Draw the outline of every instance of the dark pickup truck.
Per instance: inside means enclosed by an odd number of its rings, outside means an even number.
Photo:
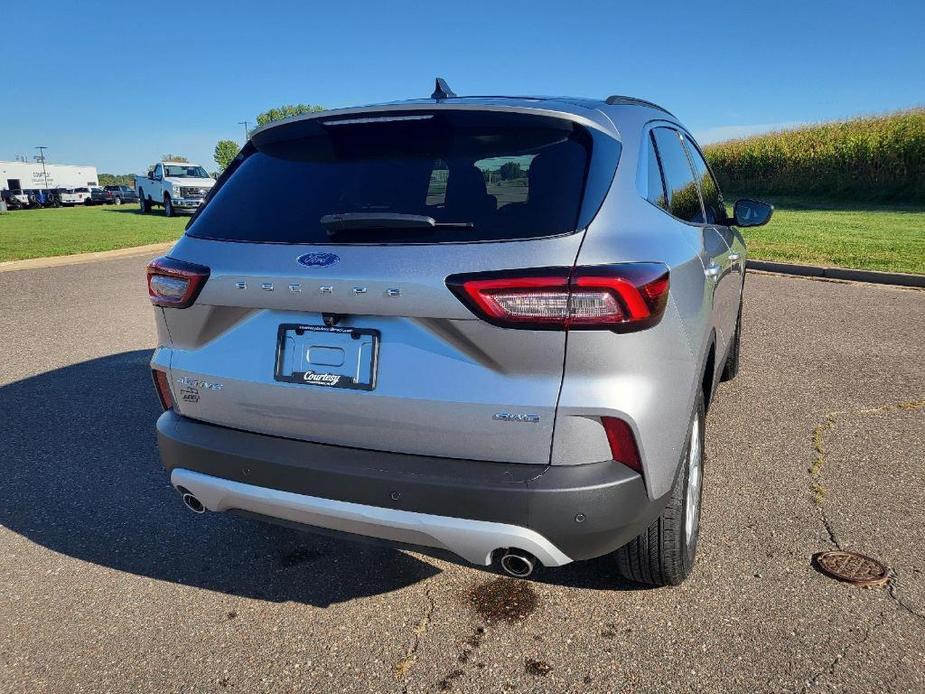
[[[132,187],[123,185],[110,185],[102,188],[94,188],[91,192],[91,197],[87,204],[113,204],[120,205],[126,202],[134,203],[138,201],[138,196]]]

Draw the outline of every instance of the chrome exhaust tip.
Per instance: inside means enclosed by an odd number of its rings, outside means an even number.
[[[182,494],[182,500],[185,506],[194,513],[201,514],[205,513],[206,508],[198,498],[188,492]]]
[[[519,578],[526,578],[530,576],[534,570],[536,562],[536,558],[528,553],[523,551],[510,549],[505,551],[500,561],[501,567],[508,575]]]

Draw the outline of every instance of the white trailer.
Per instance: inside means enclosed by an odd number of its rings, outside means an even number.
[[[87,188],[99,186],[96,166],[78,165],[46,164],[43,172],[42,162],[16,162],[0,161],[0,190],[40,190],[56,188]]]

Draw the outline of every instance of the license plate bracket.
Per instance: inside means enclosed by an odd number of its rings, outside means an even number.
[[[359,328],[341,328],[307,324],[287,323],[278,327],[275,373],[274,378],[278,381],[330,388],[364,390],[374,390],[376,383],[380,334],[378,330]]]

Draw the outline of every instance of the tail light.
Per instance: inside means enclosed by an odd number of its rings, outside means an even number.
[[[447,278],[447,286],[473,313],[490,323],[504,327],[543,330],[611,330],[617,332],[629,332],[647,328],[659,323],[667,304],[669,285],[669,269],[661,263],[627,263],[614,265],[568,268],[551,268],[457,275]]]
[[[156,369],[152,369],[152,375],[155,388],[162,406],[165,411],[172,408],[174,404],[169,386],[169,382],[167,374],[163,371]]]
[[[613,460],[620,462],[640,474],[643,473],[640,457],[634,434],[628,423],[621,419],[613,417],[601,417],[611,451]]]
[[[149,296],[153,305],[179,308],[185,308],[192,305],[209,277],[210,271],[207,267],[163,256],[151,261],[147,267],[147,280]]]

